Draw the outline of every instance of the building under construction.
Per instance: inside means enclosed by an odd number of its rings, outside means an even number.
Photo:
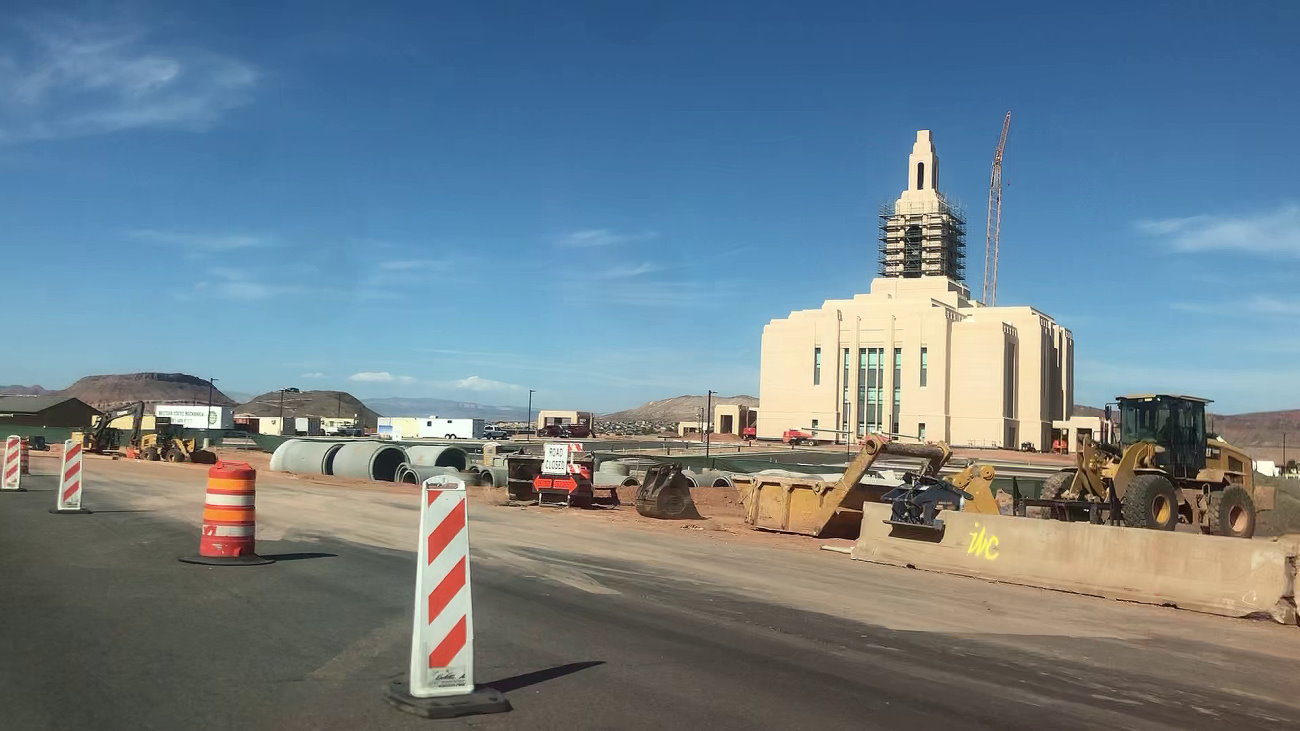
[[[909,161],[908,187],[894,204],[881,208],[879,276],[913,278],[924,276],[942,276],[959,282],[965,279],[965,221],[962,211],[948,203],[938,190],[938,160],[929,130],[920,130],[917,135]]]

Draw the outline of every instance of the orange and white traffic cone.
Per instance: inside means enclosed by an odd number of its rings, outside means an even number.
[[[218,566],[247,566],[274,563],[272,559],[259,556],[255,553],[255,492],[256,470],[246,463],[219,462],[209,469],[199,555],[178,559],[182,562]]]
[[[465,482],[450,476],[437,475],[422,484],[413,634],[409,674],[405,681],[394,681],[388,686],[386,698],[389,703],[403,711],[428,718],[446,718],[509,711],[512,706],[501,692],[492,688],[475,686],[473,678],[473,623],[470,590],[469,544]]]

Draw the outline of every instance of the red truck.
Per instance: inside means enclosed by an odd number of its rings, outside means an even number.
[[[812,434],[801,430],[793,429],[783,431],[782,438],[782,442],[791,445],[799,445],[806,444],[815,446],[817,443]]]

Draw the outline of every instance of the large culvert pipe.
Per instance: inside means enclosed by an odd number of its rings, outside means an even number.
[[[331,475],[334,459],[338,451],[343,447],[343,443],[319,441],[300,441],[287,451],[282,460],[282,471],[300,474],[314,474]]]
[[[432,476],[444,475],[450,476],[470,482],[456,468],[425,465],[417,465],[403,464],[399,470],[397,481],[406,484],[421,485]]]
[[[719,471],[711,470],[706,471],[699,475],[697,482],[697,486],[710,487],[734,487],[734,483],[728,474]]]
[[[285,458],[288,453],[293,450],[295,445],[305,440],[291,439],[283,442],[273,451],[270,463],[270,470],[275,471],[284,471]]]
[[[496,488],[508,486],[508,469],[504,467],[492,466],[484,466],[478,469],[479,478],[478,485]]]
[[[331,474],[343,477],[391,482],[396,480],[397,468],[408,459],[405,451],[400,447],[385,443],[368,441],[343,444],[334,455]]]
[[[409,464],[444,467],[453,467],[460,471],[466,470],[468,463],[468,456],[464,449],[453,446],[416,445],[405,447]]]
[[[619,461],[607,461],[601,463],[598,468],[598,472],[603,472],[626,477],[629,473],[629,466]]]

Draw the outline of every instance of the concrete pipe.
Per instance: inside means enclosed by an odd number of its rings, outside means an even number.
[[[399,473],[397,482],[416,485],[422,485],[425,480],[438,475],[446,475],[469,482],[461,472],[453,467],[446,467],[426,465],[417,465],[403,464]]]
[[[469,461],[466,451],[458,447],[450,446],[416,445],[405,447],[409,463],[413,465],[448,467],[453,467],[462,471],[467,468]]]
[[[703,485],[700,479],[700,474],[688,469],[683,469],[680,474],[688,483],[690,487],[698,487]]]
[[[298,442],[282,457],[282,471],[300,474],[312,474],[331,475],[335,456],[344,443],[320,441],[302,441],[294,440]]]
[[[270,463],[270,470],[275,471],[285,471],[284,464],[286,455],[294,449],[296,445],[304,442],[306,440],[291,439],[283,442],[273,451]]]
[[[598,468],[598,472],[604,472],[621,476],[627,476],[629,473],[629,466],[623,462],[617,461],[607,461],[601,463]]]
[[[504,467],[490,466],[485,466],[478,469],[478,485],[497,488],[507,486],[508,482],[508,469]]]
[[[698,486],[713,487],[734,487],[734,483],[728,474],[714,470],[710,470],[702,473],[699,477]]]
[[[408,461],[406,453],[401,447],[379,442],[368,441],[344,443],[334,455],[331,474],[343,477],[391,482],[396,481],[398,467],[403,463]]]

